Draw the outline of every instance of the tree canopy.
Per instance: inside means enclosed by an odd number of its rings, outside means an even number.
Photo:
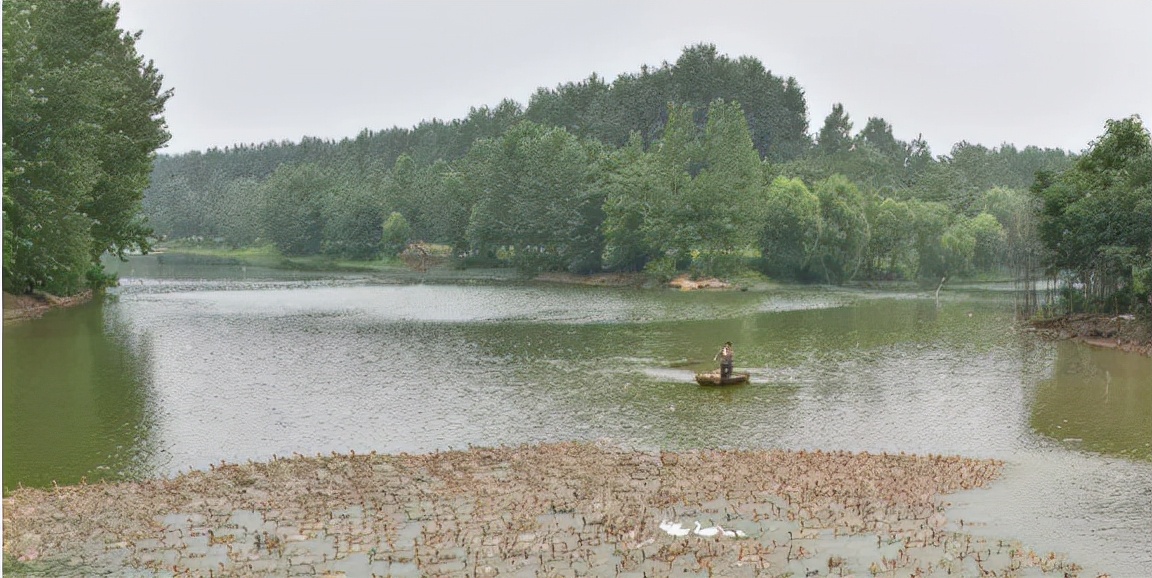
[[[1105,132],[1071,168],[1057,175],[1045,175],[1032,187],[1042,204],[1039,235],[1048,251],[1047,264],[1052,275],[1066,278],[1070,291],[1079,288],[1086,305],[1128,308],[1148,301],[1152,286],[1152,140],[1140,117],[1132,117],[1108,121]]]
[[[163,89],[161,74],[135,50],[138,35],[117,29],[118,6],[95,0],[37,3],[26,0],[4,1],[3,104],[3,224],[4,230],[3,289],[19,293],[36,290],[71,295],[86,285],[103,280],[97,259],[106,252],[122,255],[132,249],[147,248],[151,231],[140,216],[140,202],[151,173],[154,152],[169,139],[162,113],[171,92]]]

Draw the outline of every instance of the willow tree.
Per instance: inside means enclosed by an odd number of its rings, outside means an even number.
[[[886,279],[906,279],[914,277],[917,267],[915,224],[914,210],[909,202],[889,198],[879,199],[873,197],[867,207],[867,217],[871,227],[871,235],[868,246],[865,266],[866,272],[871,278]]]
[[[1037,281],[1041,276],[1041,260],[1043,249],[1037,230],[1039,207],[1038,201],[1025,190],[995,187],[984,193],[984,209],[999,221],[1004,231],[1004,250],[1000,260],[1011,272],[1014,281],[1016,314],[1022,316],[1031,316],[1040,305]]]
[[[863,197],[855,185],[842,175],[834,175],[816,184],[816,195],[820,202],[822,227],[820,231],[813,264],[813,270],[829,283],[839,284],[852,280],[863,264],[870,235]]]
[[[27,0],[4,1],[3,78],[3,218],[4,226],[3,283],[5,290],[21,293],[37,290],[68,295],[103,279],[98,258],[107,251],[119,255],[134,249],[147,249],[150,230],[139,216],[141,198],[151,172],[154,152],[169,139],[162,113],[171,92],[163,90],[160,73],[135,50],[139,34],[117,29],[118,6],[95,0],[38,3]]]
[[[799,178],[777,177],[768,187],[762,206],[758,212],[762,217],[759,234],[759,245],[766,272],[773,275],[781,275],[798,279],[804,276],[816,248],[822,225],[819,200]]]

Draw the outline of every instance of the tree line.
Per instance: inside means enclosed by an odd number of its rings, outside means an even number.
[[[507,99],[493,108],[473,108],[465,118],[362,133],[351,139],[271,142],[153,157],[167,137],[160,115],[166,98],[159,74],[134,51],[134,36],[115,29],[115,8],[90,1],[40,8],[23,1],[5,4],[5,288],[68,292],[101,275],[92,265],[100,254],[147,247],[149,238],[205,240],[234,247],[270,244],[284,254],[373,259],[396,254],[416,239],[451,247],[459,265],[509,265],[524,271],[641,271],[660,279],[683,273],[724,276],[751,269],[778,278],[834,283],[863,279],[928,280],[957,276],[1033,272],[1045,265],[1050,276],[1066,275],[1084,303],[1141,304],[1148,294],[1148,134],[1138,117],[1109,122],[1106,133],[1080,156],[1056,149],[959,143],[937,156],[922,138],[900,141],[884,118],[871,117],[859,131],[843,105],[834,105],[819,129],[810,133],[804,92],[795,79],[775,76],[753,57],[728,58],[706,43],[686,48],[678,60],[606,81],[598,76],[536,92],[525,106]]]
[[[1037,171],[1059,172],[1071,166],[1075,156],[1059,149],[996,147],[959,143],[946,155],[934,156],[925,140],[901,141],[882,118],[870,118],[857,133],[845,108],[835,105],[816,134],[808,134],[807,105],[796,79],[775,77],[755,57],[728,58],[708,44],[686,48],[678,60],[605,82],[597,76],[536,92],[526,107],[508,100],[451,122],[430,121],[413,128],[363,133],[347,140],[268,143],[160,157],[143,205],[151,223],[165,237],[213,239],[235,247],[268,241],[287,256],[317,254],[366,259],[396,252],[409,239],[450,245],[463,263],[507,264],[525,271],[644,271],[661,278],[677,274],[724,275],[751,267],[776,277],[837,283],[858,279],[922,279],[996,272],[1008,266],[1006,247],[1034,212],[1028,190]]]

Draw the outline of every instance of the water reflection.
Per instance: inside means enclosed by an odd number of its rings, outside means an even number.
[[[77,310],[4,331],[4,485],[75,480],[102,467],[127,474],[165,475],[218,462],[342,451],[418,452],[483,445],[603,438],[643,448],[752,447],[957,454],[1006,459],[1011,469],[997,496],[967,514],[1015,536],[1026,525],[1037,547],[1060,550],[1120,575],[1150,559],[1135,559],[1128,567],[1097,556],[1104,534],[1131,552],[1152,550],[1147,532],[1148,505],[1128,493],[1102,492],[1091,483],[1051,484],[1075,471],[1104,485],[1134,481],[1152,487],[1152,463],[1125,461],[1119,468],[1092,452],[1147,460],[1151,413],[1148,358],[1041,343],[1013,331],[1011,298],[989,292],[947,293],[939,307],[931,296],[785,288],[767,293],[698,293],[520,285],[403,285],[372,278],[248,278],[202,270],[199,277],[129,278],[107,305]],[[713,367],[712,354],[728,339],[736,344],[736,366],[751,373],[752,383],[734,388],[700,388],[692,372]],[[1027,492],[1040,492],[1055,503],[1076,505],[1083,520],[1117,519],[1111,531],[1066,535],[1048,503],[1028,502]],[[997,518],[1007,502],[1032,504],[1032,517]],[[61,383],[76,400],[64,414],[50,409]],[[57,448],[97,447],[63,455]]]
[[[1031,423],[1036,430],[1068,445],[1102,453],[1142,459],[1152,459],[1152,358],[1128,354],[1115,350],[1092,347],[1071,343],[1060,343],[1051,378],[1041,381],[1036,391]]]
[[[54,311],[37,320],[6,325],[3,338],[3,482],[6,492],[19,484],[33,486],[76,483],[85,478],[90,481],[140,476],[154,472],[153,455],[155,451],[150,435],[155,422],[149,404],[150,380],[148,350],[116,315],[106,316],[99,302],[68,310]]]

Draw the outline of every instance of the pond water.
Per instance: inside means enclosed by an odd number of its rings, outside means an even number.
[[[1048,344],[1014,329],[1011,294],[980,288],[944,290],[939,303],[929,294],[790,287],[751,292],[691,292],[536,285],[503,281],[415,283],[366,274],[317,274],[246,268],[154,254],[121,265],[122,284],[102,303],[49,313],[43,319],[4,326],[3,345],[3,482],[5,489],[98,479],[171,475],[210,464],[339,451],[415,452],[528,442],[605,439],[638,448],[747,447],[953,454],[1004,459],[1007,474],[991,488],[953,496],[954,514],[988,535],[1019,538],[1038,550],[1064,552],[1091,571],[1110,572],[1114,578],[1144,576],[1152,564],[1152,359],[1070,343]],[[735,343],[736,369],[751,372],[751,384],[725,388],[700,388],[692,373],[713,367],[712,356],[727,339]]]

